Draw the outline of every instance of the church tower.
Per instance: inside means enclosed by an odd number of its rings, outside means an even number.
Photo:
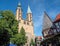
[[[16,12],[16,19],[17,21],[21,21],[22,17],[22,11],[21,4],[19,2],[18,5]]]
[[[16,19],[18,22],[18,32],[19,34],[22,27],[23,27],[26,33],[27,38],[27,42],[25,46],[29,45],[27,46],[29,46],[31,41],[32,38],[33,40],[35,36],[34,35],[34,30],[32,18],[32,13],[30,7],[28,5],[27,15],[27,19],[25,21],[22,17],[22,8],[20,3],[19,2],[16,12]]]
[[[27,16],[27,20],[29,24],[29,25],[33,25],[32,20],[32,13],[30,7],[28,5]]]
[[[22,8],[20,3],[19,2],[17,7],[16,14],[16,19],[18,22],[18,33],[20,33],[20,25],[22,18]]]

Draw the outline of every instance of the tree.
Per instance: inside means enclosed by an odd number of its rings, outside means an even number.
[[[22,27],[20,31],[21,37],[22,35],[22,39],[21,42],[22,40],[21,44],[23,45],[27,42],[27,38],[24,28]]]
[[[36,36],[35,41],[35,46],[37,46],[37,40],[38,38]]]
[[[18,46],[23,46],[27,41],[27,37],[26,37],[24,28],[22,27],[20,31],[20,33],[16,34],[12,39],[12,43],[16,44]]]
[[[10,38],[14,37],[12,36],[16,34],[17,34],[18,30],[17,25],[18,27],[18,23],[15,19],[15,16],[14,15],[11,11],[7,10],[5,11],[0,11],[0,46],[2,45],[6,46],[6,43],[7,45],[10,41]]]
[[[35,46],[35,43],[32,38],[31,41],[30,45]]]

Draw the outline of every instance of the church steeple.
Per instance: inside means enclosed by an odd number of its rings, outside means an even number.
[[[28,21],[31,26],[32,24],[32,13],[30,7],[28,5],[27,16],[27,21]]]
[[[27,13],[32,13],[29,5],[28,4],[28,8]]]
[[[19,7],[21,7],[21,3],[19,1],[18,6]]]
[[[21,4],[19,2],[17,7],[16,14],[16,18],[19,22],[22,18],[22,11]]]

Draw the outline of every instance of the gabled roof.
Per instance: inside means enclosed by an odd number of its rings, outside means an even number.
[[[50,18],[49,17],[46,12],[44,12],[43,23],[43,30],[46,29],[50,28],[52,26],[52,22]]]

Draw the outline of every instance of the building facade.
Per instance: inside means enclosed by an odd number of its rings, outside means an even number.
[[[43,21],[43,28],[42,33],[44,37],[47,37],[49,33],[48,33],[50,29],[50,28],[52,25],[53,24],[52,21],[46,12],[44,12]]]
[[[51,21],[51,20],[47,14],[45,12],[44,15],[45,16],[44,19],[45,20],[47,21],[44,21],[44,24],[43,24],[45,27],[44,26],[42,32],[44,39],[42,42],[41,40],[41,46],[60,46],[60,14],[57,15],[55,20],[53,21]],[[48,18],[49,19],[47,19],[47,18]],[[47,24],[48,23],[50,24]]]
[[[42,36],[38,36],[36,37],[35,38],[35,46],[40,46],[41,41],[43,37]]]
[[[25,29],[25,30],[27,38],[27,41],[26,46],[29,46],[29,44],[32,38],[33,40],[34,37],[34,30],[32,18],[32,12],[29,6],[28,5],[27,16],[26,14],[27,17],[25,21],[22,17],[23,12],[22,9],[22,8],[20,3],[19,2],[16,12],[16,19],[18,22],[18,32],[19,34],[22,27]]]

